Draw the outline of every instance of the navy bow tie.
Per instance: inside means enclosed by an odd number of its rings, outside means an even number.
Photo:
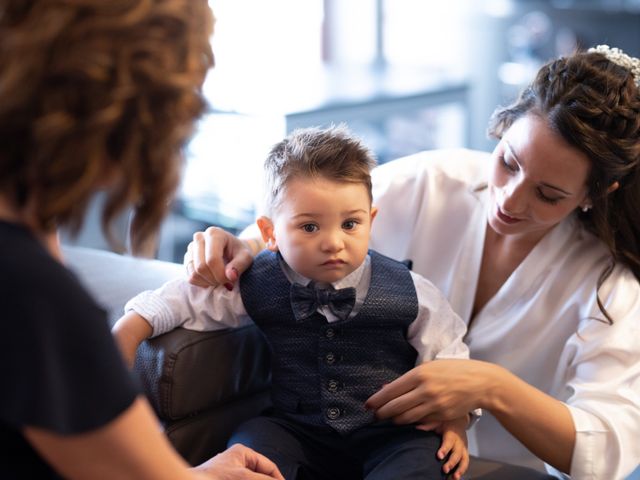
[[[316,312],[319,307],[326,306],[335,316],[341,320],[347,319],[355,304],[356,289],[352,287],[337,290],[333,289],[325,289],[315,288],[314,282],[310,282],[308,286],[304,286],[297,283],[292,283],[290,292],[292,308],[297,322],[303,321],[310,317]]]

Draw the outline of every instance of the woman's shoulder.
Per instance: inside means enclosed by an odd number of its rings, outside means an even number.
[[[96,306],[75,275],[62,264],[54,259],[27,230],[9,227],[3,230],[2,249],[0,256],[0,294],[6,309],[19,311],[26,308],[31,310],[34,305],[38,304],[49,310],[70,310],[75,304],[82,308],[95,308]]]
[[[603,242],[583,226],[577,219],[573,219],[574,234],[573,239],[573,248],[567,249],[567,255],[570,257],[568,263],[576,266],[576,269],[582,271],[577,276],[584,279],[583,283],[587,287],[597,285],[599,279],[607,270],[611,271],[597,290],[598,297],[614,323],[618,320],[626,322],[630,321],[636,328],[640,328],[640,282],[629,267],[619,262],[613,263],[611,254]],[[595,302],[591,306],[593,316],[585,317],[586,321],[598,318],[608,325],[608,322]],[[592,291],[596,291],[594,286]]]
[[[430,178],[440,177],[468,184],[473,184],[485,180],[487,169],[490,165],[490,153],[476,150],[464,149],[439,149],[421,152],[394,160],[381,165],[374,169],[372,173],[373,180],[376,185],[387,182],[423,182]]]

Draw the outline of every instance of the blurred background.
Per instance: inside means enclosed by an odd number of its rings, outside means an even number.
[[[543,63],[558,55],[602,43],[619,47],[632,56],[640,56],[640,0],[392,0],[209,0],[217,19],[212,43],[217,63],[204,84],[211,111],[202,119],[187,150],[182,184],[157,244],[148,256],[180,262],[194,231],[214,224],[238,232],[254,220],[260,199],[262,163],[270,147],[295,128],[344,122],[376,152],[380,163],[425,149],[461,147],[490,151],[495,143],[486,136],[487,121],[496,106],[510,103]],[[63,242],[108,249],[100,231],[96,209],[98,197],[82,233],[74,240],[63,233]],[[124,240],[128,218],[124,215],[119,225]]]

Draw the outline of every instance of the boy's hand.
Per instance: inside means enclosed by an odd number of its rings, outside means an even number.
[[[469,421],[469,416],[464,416],[453,420],[435,423],[424,424],[420,424],[416,427],[423,430],[433,430],[442,435],[442,443],[437,453],[438,460],[447,459],[443,466],[443,473],[450,474],[450,478],[454,480],[460,480],[463,474],[467,471],[469,464],[469,456],[468,452],[466,431]]]

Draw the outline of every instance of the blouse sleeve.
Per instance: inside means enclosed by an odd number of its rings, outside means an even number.
[[[640,285],[631,272],[617,268],[600,290],[600,295],[613,321],[613,325],[593,316],[603,318],[596,306],[591,317],[584,320],[578,332],[569,341],[565,350],[569,366],[566,380],[566,403],[572,416],[576,430],[576,442],[572,461],[571,474],[573,479],[604,479],[625,478],[640,462]]]
[[[155,291],[145,291],[130,300],[125,306],[125,312],[132,310],[146,319],[152,325],[154,337],[172,330],[179,326],[190,330],[201,331],[210,331],[228,328],[235,328],[252,323],[245,310],[239,291],[237,282],[232,291],[228,291],[223,286],[204,288],[193,286],[183,279],[175,279],[167,283]]]
[[[453,311],[445,297],[433,284],[423,277],[411,271],[418,299],[419,311],[416,319],[408,328],[408,341],[418,352],[416,365],[435,359],[454,358],[465,359],[469,358],[469,350],[463,339],[466,332],[466,326],[457,314]]]

